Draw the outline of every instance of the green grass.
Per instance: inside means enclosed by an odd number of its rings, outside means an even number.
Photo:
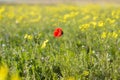
[[[110,6],[101,6],[97,5],[95,6],[91,5],[87,6],[59,5],[44,6],[34,5],[0,5],[0,63],[2,64],[4,63],[8,65],[9,69],[9,74],[15,71],[17,71],[23,80],[119,80],[120,78],[120,22],[120,7]],[[54,28],[61,27],[64,33],[61,37],[57,38],[56,39],[53,35]],[[45,40],[49,40],[45,48],[40,48]],[[31,35],[32,39],[24,38],[25,34]],[[101,38],[103,32],[106,33],[104,38]],[[101,27],[99,24],[100,22],[104,24]],[[93,21],[96,25],[92,24]],[[93,18],[98,17],[95,19]],[[89,24],[88,25],[83,24]]]

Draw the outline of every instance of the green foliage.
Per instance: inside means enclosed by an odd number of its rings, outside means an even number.
[[[38,6],[40,5],[0,5],[0,64],[3,62],[7,64],[11,72],[15,70],[19,72],[20,77],[24,80],[119,80],[120,78],[120,22],[120,6],[104,6],[104,7],[97,5],[93,6],[93,5],[86,6],[60,5]],[[53,37],[53,32],[56,27],[61,27],[64,33],[61,37],[57,38]],[[43,49],[40,47],[44,45]]]

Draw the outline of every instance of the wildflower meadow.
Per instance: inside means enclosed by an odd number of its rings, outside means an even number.
[[[4,4],[0,4],[0,80],[120,80],[120,5],[99,5],[95,4],[87,5],[76,5],[68,4],[46,5],[37,5],[15,4],[10,4],[8,5]]]

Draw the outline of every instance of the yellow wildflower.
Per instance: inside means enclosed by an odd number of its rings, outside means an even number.
[[[104,23],[103,21],[99,21],[98,24],[99,27],[103,27]]]
[[[112,24],[116,21],[113,19],[107,18],[106,20],[111,24]]]
[[[107,33],[105,32],[104,31],[101,35],[101,39],[102,37],[103,39],[107,37]]]
[[[112,20],[110,20],[110,24],[112,24],[116,21],[114,19]]]
[[[80,13],[78,12],[72,12],[68,14],[65,14],[63,18],[65,20],[69,18],[72,18],[78,15]]]
[[[6,80],[6,79],[8,75],[8,69],[7,65],[4,65],[0,66],[0,80]]]
[[[45,48],[49,40],[45,40],[42,45],[41,48]]]
[[[65,14],[64,16],[64,20],[65,20],[71,16],[69,14]]]
[[[83,20],[86,20],[90,18],[90,17],[91,16],[87,15],[85,16],[84,16]]]
[[[79,27],[81,31],[83,31],[89,28],[90,24],[83,24],[83,25]]]
[[[4,6],[3,8],[2,6],[0,9],[0,20],[2,20],[3,16],[3,14],[2,14],[5,10]]]
[[[15,75],[14,73],[11,77],[11,80],[21,80],[20,76],[19,75],[15,73]]]
[[[115,32],[113,32],[112,35],[113,38],[117,38],[118,36],[119,35]]]
[[[31,35],[25,34],[24,39],[32,40],[33,38],[33,36]]]
[[[5,7],[1,7],[0,10],[0,14],[4,12],[5,11]]]

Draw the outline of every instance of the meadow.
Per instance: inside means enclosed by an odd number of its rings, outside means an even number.
[[[28,5],[20,4],[16,5],[8,4],[10,5],[1,4],[0,7],[0,80],[120,80],[120,6],[110,5],[98,5],[94,4],[88,5],[61,5],[63,4],[55,5]],[[53,32],[58,27],[63,30],[63,35],[59,37],[54,37]]]

